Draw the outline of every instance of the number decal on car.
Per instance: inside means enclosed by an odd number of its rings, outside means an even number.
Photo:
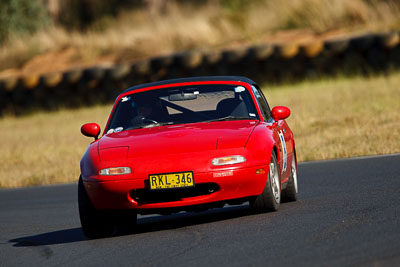
[[[285,140],[282,130],[281,129],[278,133],[279,137],[280,137],[281,143],[283,154],[283,165],[282,172],[285,172],[287,167],[287,152]]]

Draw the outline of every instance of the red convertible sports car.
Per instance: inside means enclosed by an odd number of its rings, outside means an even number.
[[[276,106],[271,110],[262,92],[255,82],[247,78],[232,76],[175,79],[135,86],[126,90],[117,97],[103,134],[99,139],[100,127],[95,123],[89,123],[82,126],[81,131],[85,136],[94,137],[95,141],[90,144],[80,162],[81,174],[78,185],[78,197],[80,218],[83,231],[88,238],[96,238],[112,235],[116,226],[134,228],[138,214],[166,214],[182,211],[200,211],[215,207],[222,207],[226,204],[240,204],[248,202],[255,211],[276,211],[282,200],[294,202],[297,198],[297,164],[293,134],[285,120],[290,114],[290,110],[283,106]]]

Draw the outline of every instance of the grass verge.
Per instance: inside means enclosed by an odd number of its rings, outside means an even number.
[[[0,136],[2,143],[0,150],[0,187],[15,187],[62,183],[73,181],[79,177],[79,161],[91,139],[87,138],[80,134],[80,126],[87,122],[97,122],[101,125],[105,125],[111,106],[97,106],[99,107],[83,108],[76,110],[64,110],[52,113],[46,113],[42,112],[24,117],[8,117],[0,119],[0,125],[5,128],[0,132]]]
[[[292,114],[287,120],[294,133],[299,160],[305,161],[400,152],[400,73],[395,73],[388,76],[377,76],[366,79],[359,77],[302,82],[298,84],[275,86],[262,86],[271,106],[286,105],[291,108]],[[79,161],[91,139],[80,135],[80,126],[87,122],[96,122],[104,126],[112,106],[107,105],[75,110],[64,110],[52,113],[39,113],[23,117],[6,117],[0,119],[0,138],[2,142],[0,149],[0,187],[15,187],[62,183],[76,181],[79,175]]]
[[[291,108],[292,114],[287,121],[294,132],[299,160],[304,161],[328,159],[380,154],[399,153],[400,147],[400,73],[396,73],[389,76],[381,76],[366,78],[359,77],[324,80],[313,82],[304,82],[294,85],[277,86],[265,91],[271,105],[285,105]]]

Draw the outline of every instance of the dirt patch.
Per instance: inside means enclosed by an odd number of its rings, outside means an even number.
[[[69,47],[56,51],[52,51],[40,54],[29,60],[19,68],[7,69],[0,72],[0,79],[23,76],[34,75],[40,75],[55,72],[62,72],[74,69],[85,68],[99,65],[106,66],[111,66],[118,63],[129,63],[139,60],[137,53],[130,53],[125,50],[116,50],[96,58],[90,59],[85,58],[77,48]],[[256,43],[284,44],[287,43],[302,45],[319,41],[324,41],[329,39],[342,38],[355,34],[350,34],[345,30],[336,30],[320,34],[313,31],[305,29],[306,30],[291,30],[266,33],[261,37],[257,37]],[[212,48],[199,48],[205,50],[217,50],[232,49],[249,46],[255,43],[248,40],[238,40],[227,43],[218,45]],[[133,45],[131,49],[134,52],[135,48]],[[153,56],[160,56],[156,54]]]

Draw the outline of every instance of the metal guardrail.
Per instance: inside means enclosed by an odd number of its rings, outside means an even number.
[[[74,107],[93,104],[110,102],[121,90],[134,85],[147,82],[171,78],[204,75],[239,75],[246,76],[261,82],[279,82],[313,76],[360,72],[365,73],[386,71],[400,66],[400,36],[398,32],[380,34],[370,34],[357,37],[323,42],[319,41],[305,45],[288,44],[276,45],[267,44],[217,52],[209,52],[191,51],[160,57],[151,58],[130,64],[118,64],[111,67],[94,67],[86,69],[76,69],[65,72],[45,74],[41,76],[36,75],[0,80],[0,115],[7,113],[23,114],[32,110],[43,109],[56,109],[60,107]]]

